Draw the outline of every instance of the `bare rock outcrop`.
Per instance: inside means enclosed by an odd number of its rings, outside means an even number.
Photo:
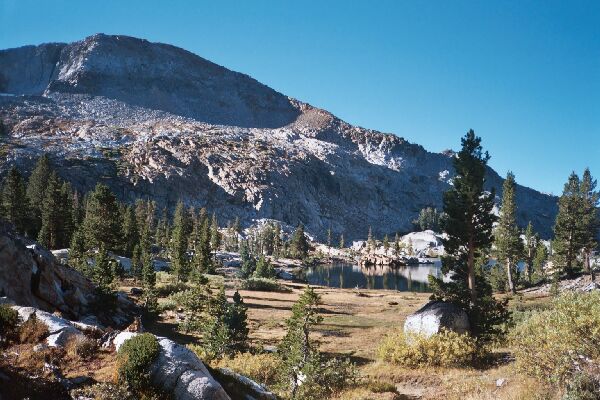
[[[99,180],[105,183],[123,200],[132,202],[138,198],[152,198],[161,207],[173,208],[180,198],[188,205],[210,209],[223,222],[239,217],[245,227],[260,219],[273,219],[296,227],[300,221],[315,238],[324,239],[330,227],[335,238],[342,234],[349,241],[364,238],[369,225],[377,238],[395,231],[409,231],[421,208],[431,206],[441,208],[442,193],[449,188],[453,176],[452,153],[433,153],[398,136],[350,125],[329,113],[283,95],[245,75],[228,70],[182,49],[129,37],[98,34],[70,44],[38,46],[0,51],[0,93],[0,117],[9,132],[3,139],[5,158],[0,161],[0,176],[14,164],[28,171],[42,151],[48,153],[62,178],[69,180],[78,191],[90,191]],[[520,225],[531,221],[536,231],[548,238],[557,209],[556,198],[522,186],[516,186]],[[490,168],[487,172],[487,189],[496,188],[501,195],[502,178]]]
[[[52,312],[57,310],[74,319],[78,319],[87,313],[90,302],[94,297],[94,288],[91,282],[77,271],[64,265],[59,264],[51,253],[37,244],[25,245],[22,238],[12,232],[9,226],[3,223],[0,227],[0,295],[7,297],[19,305],[33,307]]]
[[[453,331],[461,334],[470,332],[470,325],[468,316],[465,311],[456,305],[451,303],[438,301],[431,301],[421,308],[407,317],[404,326],[405,333],[414,333],[423,335],[428,337],[439,332],[443,329]]]

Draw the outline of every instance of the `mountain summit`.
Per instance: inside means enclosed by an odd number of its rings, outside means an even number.
[[[292,226],[302,222],[312,234],[322,238],[330,226],[335,235],[344,234],[348,240],[366,237],[370,225],[377,236],[409,230],[420,209],[429,206],[441,208],[442,192],[448,189],[452,176],[452,153],[432,153],[397,136],[349,125],[327,112],[283,95],[247,76],[224,68],[180,48],[130,37],[98,34],[70,44],[44,44],[0,51],[0,117],[9,132],[2,140],[5,156],[0,165],[2,171],[15,164],[28,169],[42,152],[49,153],[60,174],[81,190],[89,190],[98,180],[107,183],[123,199],[152,198],[160,205],[172,208],[179,198],[194,206],[203,206],[216,213],[222,223],[239,216],[244,224],[250,224],[259,219],[276,219]],[[519,185],[517,189],[518,219],[523,227],[530,219],[542,236],[549,236],[556,211],[556,198]],[[487,185],[501,191],[502,178],[489,168]]]

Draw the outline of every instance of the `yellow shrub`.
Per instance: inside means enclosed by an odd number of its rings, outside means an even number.
[[[281,361],[276,355],[267,353],[263,354],[239,353],[232,358],[224,358],[218,361],[215,367],[228,368],[242,375],[247,376],[259,383],[266,386],[274,385],[278,379],[278,374],[281,368]]]
[[[576,363],[580,363],[583,358],[596,359],[600,358],[600,299],[600,292],[592,293],[566,293],[554,300],[551,308],[534,314],[517,325],[512,331],[509,336],[513,349],[518,370],[528,375],[546,380],[551,383],[563,384],[569,377]]]
[[[384,339],[379,348],[379,357],[385,361],[408,367],[429,366],[458,366],[471,364],[478,354],[478,346],[475,338],[468,335],[456,333],[452,331],[443,331],[430,337],[414,334],[406,334],[400,330],[389,335]]]

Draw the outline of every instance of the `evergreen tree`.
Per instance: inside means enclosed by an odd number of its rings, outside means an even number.
[[[69,265],[77,270],[87,277],[91,279],[91,271],[88,264],[88,259],[86,250],[85,245],[85,237],[82,229],[79,229],[74,232],[70,243],[68,257]]]
[[[83,224],[83,227],[86,239],[86,247],[91,248],[103,246],[108,250],[115,250],[120,247],[121,235],[119,206],[116,197],[106,185],[100,183],[96,185],[95,189],[89,196],[86,206],[86,212]]]
[[[330,226],[327,231],[327,242],[328,252],[328,256],[329,258],[331,254],[332,240],[332,235],[331,226]]]
[[[248,246],[246,241],[243,241],[241,245],[240,257],[241,259],[241,270],[240,270],[242,278],[248,278],[253,275],[256,268],[256,261],[252,255],[249,252]]]
[[[256,265],[256,268],[253,274],[255,278],[273,279],[277,276],[275,270],[272,265],[269,261],[264,255],[261,255]]]
[[[133,253],[134,247],[139,244],[140,237],[135,214],[135,211],[132,206],[127,206],[123,209],[122,216],[122,238],[123,236],[122,244],[124,255],[128,257],[131,257]]]
[[[544,268],[549,255],[548,250],[544,244],[540,241],[539,241],[536,248],[535,256],[533,262],[533,272],[532,270],[533,275],[543,276],[544,272]]]
[[[593,280],[593,271],[590,260],[592,251],[596,249],[598,245],[597,241],[600,224],[598,213],[598,204],[600,195],[596,189],[597,181],[591,175],[590,171],[587,167],[583,174],[580,187],[582,199],[582,203],[581,216],[580,220],[582,237],[581,242],[581,252],[585,271],[591,275]]]
[[[46,186],[45,197],[42,204],[42,223],[40,231],[38,235],[38,241],[44,246],[50,249],[58,249],[64,242],[64,222],[68,216],[62,206],[64,205],[61,190],[61,185],[56,174],[52,172]]]
[[[375,248],[375,242],[372,233],[372,229],[370,225],[369,227],[367,241],[367,245],[368,251],[373,251]]]
[[[431,230],[435,232],[439,232],[440,224],[440,215],[435,208],[427,207],[422,209],[419,213],[417,220],[412,222],[416,225],[423,231],[427,230]]]
[[[314,346],[310,339],[311,330],[322,321],[322,317],[318,314],[318,307],[320,303],[320,298],[313,289],[309,285],[305,290],[298,300],[292,308],[292,315],[286,322],[287,326],[287,330],[286,334],[278,347],[278,351],[283,361],[283,371],[289,382],[291,382],[291,399],[295,399],[297,394],[298,389],[304,378],[314,370],[319,363],[319,356],[318,351]]]
[[[306,258],[308,254],[309,246],[308,242],[304,233],[304,226],[301,222],[294,232],[291,239],[290,248],[291,255],[293,258],[302,259]]]
[[[387,234],[384,236],[383,245],[385,253],[386,257],[387,256],[390,246],[389,242],[389,238]]]
[[[222,237],[221,239],[221,234],[219,231],[219,227],[216,215],[213,213],[211,222],[210,231],[210,247],[212,251],[216,254],[216,253],[219,249],[221,245]]]
[[[102,294],[110,294],[113,290],[113,286],[116,276],[116,269],[113,260],[110,259],[105,247],[101,244],[95,259],[95,263],[92,272],[92,279]]]
[[[190,271],[189,261],[187,252],[188,236],[191,232],[191,227],[187,211],[184,206],[183,202],[179,201],[176,207],[173,225],[171,257],[172,261],[172,268],[178,282],[183,282],[187,281]]]
[[[345,247],[344,236],[343,234],[340,235],[339,244],[339,249],[343,249]]]
[[[498,225],[494,233],[494,240],[496,257],[499,263],[504,265],[506,271],[508,288],[512,294],[516,293],[516,289],[515,285],[517,270],[517,264],[523,253],[523,245],[520,236],[520,232],[516,220],[515,178],[513,173],[509,171],[503,185],[503,191],[502,202],[500,210],[500,216]]]
[[[28,204],[24,182],[22,176],[16,168],[12,167],[5,178],[2,185],[2,197],[1,208],[3,217],[14,225],[17,232],[22,234],[28,232]]]
[[[75,202],[74,192],[70,183],[63,180],[60,190],[61,203],[60,207],[62,230],[62,235],[59,246],[62,248],[69,246],[73,235],[77,227],[77,221],[73,219],[73,209]]]
[[[275,223],[273,235],[273,253],[272,253],[275,259],[279,258],[281,256],[282,248],[281,227],[279,223]]]
[[[130,272],[133,277],[137,280],[142,278],[143,274],[143,266],[142,249],[140,245],[136,244],[133,250],[131,260],[131,268]]]
[[[527,281],[530,285],[531,282],[533,266],[533,262],[538,244],[538,237],[534,232],[533,227],[530,220],[524,233],[525,239],[525,273]]]
[[[568,182],[564,185],[563,193],[559,199],[559,208],[554,227],[553,256],[552,258],[556,273],[564,272],[571,276],[576,272],[577,268],[576,262],[577,254],[583,246],[583,239],[585,235],[582,224],[582,212],[584,205],[583,199],[581,195],[581,184],[578,176],[573,172],[569,177]]]
[[[395,234],[394,245],[394,253],[397,258],[400,254],[401,248],[401,244],[400,240],[399,235],[398,233]]]
[[[154,313],[157,309],[158,305],[158,300],[155,288],[156,282],[156,274],[151,254],[146,252],[142,256],[142,277],[144,293],[144,307],[146,311],[150,313]]]
[[[247,309],[239,292],[236,290],[233,296],[233,304],[229,304],[225,319],[225,321],[229,329],[229,334],[230,342],[229,347],[234,351],[244,351],[247,347],[249,329],[247,325]]]
[[[47,185],[52,169],[51,163],[47,154],[43,154],[37,161],[33,171],[29,178],[26,191],[31,209],[32,229],[30,234],[36,237],[41,226],[42,212],[42,204],[45,198],[45,193]]]
[[[490,154],[482,152],[481,139],[471,129],[462,139],[462,149],[453,160],[455,175],[452,187],[445,193],[443,198],[447,238],[443,240],[446,254],[442,259],[442,271],[444,275],[452,273],[452,281],[444,282],[442,278],[430,277],[431,287],[433,291],[432,299],[452,302],[458,305],[468,313],[474,334],[484,340],[490,340],[494,334],[499,332],[498,326],[508,318],[505,306],[493,299],[491,286],[486,280],[480,266],[476,265],[476,260],[486,256],[492,243],[492,227],[496,217],[492,214],[494,191],[488,193],[484,191],[486,165]]]

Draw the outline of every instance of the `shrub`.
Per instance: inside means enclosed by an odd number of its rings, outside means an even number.
[[[364,385],[370,392],[375,393],[397,393],[396,385],[390,382],[385,381],[373,380],[368,380]]]
[[[190,287],[186,283],[181,282],[177,283],[168,283],[164,285],[155,287],[157,297],[167,297],[172,295],[178,293],[188,290]]]
[[[291,292],[290,289],[280,284],[274,280],[261,278],[250,278],[243,281],[242,284],[242,289],[255,291],[276,292]]]
[[[22,324],[19,330],[19,341],[22,343],[37,343],[43,339],[48,336],[49,333],[46,324],[39,320],[34,312],[29,318],[29,319]]]
[[[98,346],[96,340],[83,336],[77,336],[70,340],[67,345],[66,348],[68,354],[73,357],[77,357],[84,360],[93,358],[97,352]]]
[[[149,333],[143,333],[125,341],[118,351],[117,358],[119,380],[125,383],[130,387],[136,390],[140,390],[149,384],[149,367],[158,355],[160,350],[160,346],[155,336]]]
[[[99,400],[132,400],[135,398],[131,392],[124,385],[107,383],[96,383],[96,384],[82,388],[73,390],[70,395],[74,398],[87,398]]]
[[[281,359],[274,354],[266,353],[261,354],[239,353],[230,358],[223,358],[216,363],[216,367],[223,368],[228,368],[242,375],[246,376],[263,385],[268,386],[276,384],[278,380],[278,375],[282,365]]]
[[[16,332],[19,321],[19,316],[16,310],[12,309],[9,305],[2,304],[0,307],[0,338],[7,338],[15,334]]]
[[[381,359],[392,363],[409,367],[432,366],[463,366],[471,364],[477,357],[480,351],[476,339],[468,335],[456,333],[452,331],[443,331],[428,337],[416,334],[406,334],[401,331],[397,331],[384,339],[378,350]]]
[[[600,397],[600,382],[598,378],[587,372],[576,372],[567,383],[565,392],[561,400],[598,400]]]
[[[600,349],[597,345],[600,341],[600,292],[592,293],[565,293],[554,300],[550,309],[533,314],[515,327],[509,337],[513,347],[517,369],[526,374],[554,384],[564,384],[582,358],[597,359],[600,355]]]

